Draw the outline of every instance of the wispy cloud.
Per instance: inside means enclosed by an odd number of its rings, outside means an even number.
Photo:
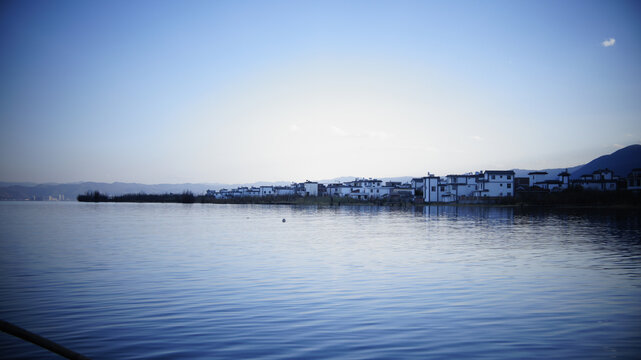
[[[612,146],[616,149],[621,149],[625,147],[624,145],[618,144],[613,144]]]
[[[484,139],[480,136],[476,135],[469,136],[470,139],[477,141],[481,141]]]
[[[372,131],[368,134],[370,138],[381,140],[385,140],[389,138],[390,136],[391,135],[383,131]]]
[[[332,125],[330,128],[332,132],[336,135],[340,137],[345,137],[365,139],[367,138],[375,140],[386,140],[393,136],[392,134],[382,131],[377,130],[373,131],[365,132],[351,132],[342,128]]]
[[[349,132],[348,132],[343,129],[339,128],[335,126],[331,126],[331,129],[333,133],[337,135],[343,137],[349,136],[350,135]]]
[[[610,38],[604,41],[600,44],[604,47],[610,47],[614,45],[616,41],[614,38]]]
[[[424,144],[416,144],[414,145],[403,145],[395,146],[394,149],[397,149],[405,151],[427,152],[430,153],[440,153],[441,149],[437,147],[422,145]]]
[[[291,126],[290,124],[289,131],[295,133],[300,131],[301,129],[298,125],[294,124],[292,124]]]

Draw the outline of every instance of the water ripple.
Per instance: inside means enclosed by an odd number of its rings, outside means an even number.
[[[447,207],[408,209],[361,207],[320,208],[316,207],[152,204],[0,203],[0,316],[96,359],[256,358],[261,359],[507,358],[573,358],[636,357],[641,351],[641,239],[639,213],[603,212],[522,212],[509,208]],[[3,334],[0,339],[4,359],[57,358],[33,346]]]

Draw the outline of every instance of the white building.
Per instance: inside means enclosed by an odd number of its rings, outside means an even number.
[[[423,177],[419,178],[413,178],[410,182],[411,187],[414,189],[415,193],[417,192],[421,192],[422,193],[424,185],[425,179],[426,178]]]
[[[328,196],[339,197],[341,196],[341,193],[340,188],[345,185],[339,183],[336,183],[332,184],[328,184],[326,187]]]
[[[568,189],[570,185],[570,174],[566,169],[565,171],[558,174],[558,179],[560,183],[560,188],[563,189]]]
[[[408,201],[414,200],[415,193],[415,189],[413,188],[411,184],[401,184],[390,189],[389,198],[393,200]]]
[[[352,198],[362,200],[379,199],[390,195],[390,189],[383,186],[383,181],[376,179],[358,179],[358,178],[353,181],[344,184],[349,188],[349,193],[343,194]],[[346,192],[348,188],[341,188],[341,191]]]
[[[260,186],[260,188],[259,193],[261,197],[275,195],[274,189],[273,186]]]
[[[425,203],[434,203],[439,202],[443,195],[440,195],[440,191],[439,182],[440,178],[436,176],[432,175],[428,175],[428,176],[424,178],[423,189],[423,195]]]
[[[439,193],[442,202],[454,202],[466,198],[473,197],[474,193],[477,189],[477,179],[480,175],[467,174],[462,175],[447,175],[445,179],[442,183],[443,187],[439,188]]]
[[[336,188],[336,192],[339,197],[348,197],[352,191],[352,186],[348,184],[341,184]]]
[[[356,179],[350,183],[352,187],[352,197],[360,199],[374,199],[379,198],[383,195],[381,193],[382,181],[377,179],[373,179]]]
[[[319,183],[315,182],[305,181],[307,182],[303,183],[304,188],[304,192],[303,196],[318,196],[318,184]]]
[[[326,190],[328,196],[339,197],[348,197],[353,199],[362,200],[387,199],[394,195],[394,190],[398,188],[402,188],[401,192],[395,195],[399,195],[402,193],[404,197],[410,188],[412,194],[414,194],[414,190],[407,183],[404,188],[399,181],[394,183],[388,182],[383,185],[383,181],[376,179],[359,179],[357,178],[353,181],[344,183],[327,185]]]
[[[376,195],[377,195],[376,199],[386,199],[390,198],[393,194],[393,190],[397,187],[395,186],[387,186],[387,184],[383,186],[380,186],[382,187],[375,189],[377,190]]]
[[[543,180],[545,181],[540,181],[536,183],[536,186],[540,188],[541,189],[551,191],[558,191],[562,189],[562,182],[559,180]]]
[[[543,184],[546,179],[548,174],[547,172],[539,171],[533,171],[535,172],[530,172],[528,173],[529,181],[529,186],[532,187],[536,186],[543,187],[539,184]]]
[[[352,188],[350,193],[347,196],[353,199],[360,200],[366,200],[368,199],[367,195],[361,192],[362,189],[360,188]]]
[[[600,169],[593,172],[593,179],[596,180],[606,180],[604,181],[614,180],[614,175],[612,171],[608,169],[607,169],[602,170]]]
[[[641,168],[634,168],[628,175],[626,180],[627,182],[627,189],[630,190],[641,190]]]
[[[232,197],[232,191],[227,189],[221,189],[218,193],[217,199],[227,199]]]
[[[296,192],[294,186],[276,186],[278,187],[274,187],[274,194],[278,196],[292,196],[296,194]]]
[[[595,171],[591,174],[585,174],[581,176],[578,180],[575,180],[571,183],[576,186],[581,186],[584,190],[605,191],[615,191],[617,188],[617,180],[614,176],[612,171],[607,169],[602,170],[600,169]]]
[[[515,174],[514,171],[494,170],[486,170],[478,180],[477,190],[475,192],[475,196],[480,197],[512,197],[514,194],[514,178]]]

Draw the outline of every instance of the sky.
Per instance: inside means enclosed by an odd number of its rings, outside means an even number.
[[[90,181],[148,183],[290,181],[316,180],[344,176],[376,177],[442,175],[490,169],[539,169],[575,166],[628,145],[641,143],[641,4],[637,1],[142,1],[23,1],[0,2],[0,181],[59,182]]]

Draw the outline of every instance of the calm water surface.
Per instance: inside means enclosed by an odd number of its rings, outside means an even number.
[[[294,359],[335,358],[358,359],[387,358],[633,358],[641,356],[641,220],[638,212],[528,213],[507,208],[446,207],[405,210],[363,207],[318,208],[312,207],[179,204],[110,204],[2,202],[0,206],[0,317],[96,359],[223,359],[227,358]],[[40,348],[0,332],[0,358],[56,358]]]

